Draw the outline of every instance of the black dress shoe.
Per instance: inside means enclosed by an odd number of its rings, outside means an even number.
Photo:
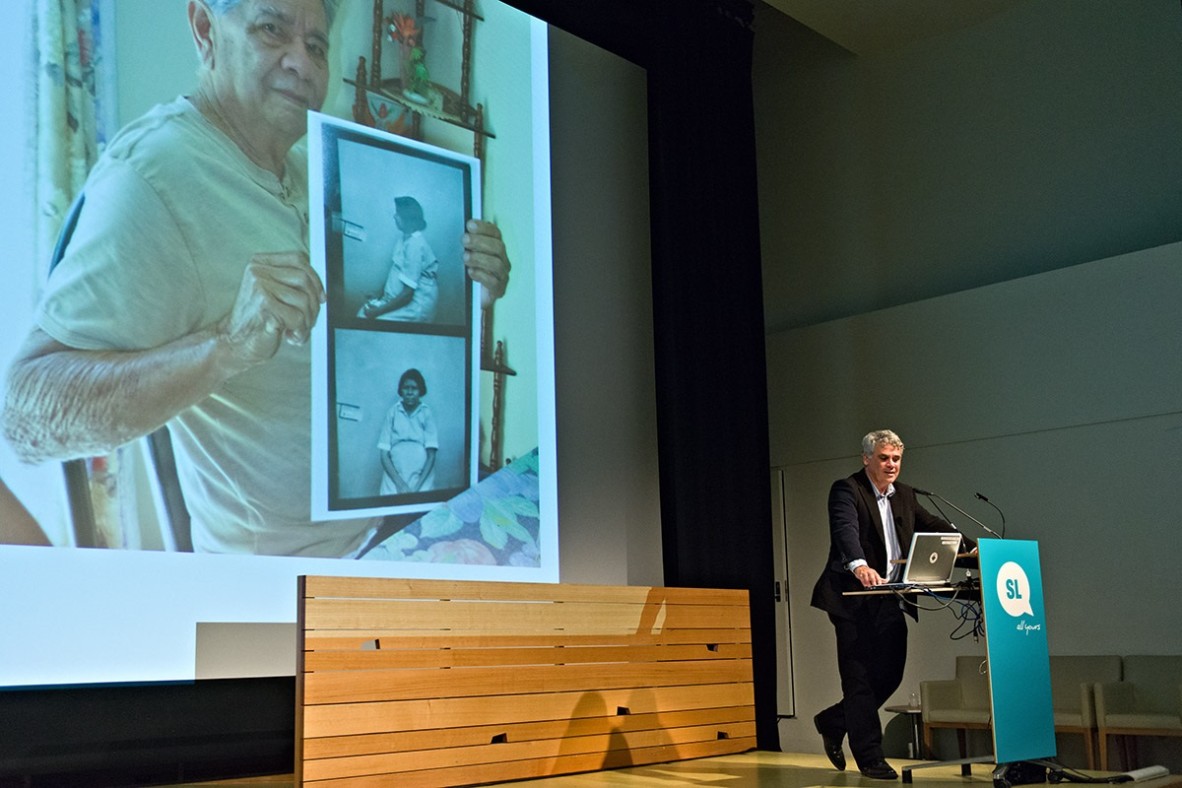
[[[814,724],[818,732],[822,738],[824,753],[837,771],[844,771],[846,768],[846,761],[843,750],[842,741],[842,737],[832,737],[825,733],[820,724],[819,720],[815,716]]]
[[[884,760],[878,760],[878,761],[859,767],[862,775],[871,779],[890,780],[894,780],[898,779],[898,773]]]

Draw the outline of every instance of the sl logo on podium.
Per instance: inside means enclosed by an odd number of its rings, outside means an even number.
[[[1056,752],[1046,620],[1037,542],[1032,541],[984,539],[979,544],[982,597],[993,721],[992,730],[996,762],[1001,763],[1053,758]]]
[[[999,600],[1006,613],[1014,617],[1023,614],[1033,616],[1034,614],[1029,602],[1030,588],[1029,580],[1021,565],[1013,561],[1007,561],[998,571],[997,580]]]

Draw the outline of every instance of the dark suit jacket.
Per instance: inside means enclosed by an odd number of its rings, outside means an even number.
[[[866,597],[843,597],[842,592],[861,590],[861,583],[845,566],[855,559],[863,559],[883,577],[887,577],[886,543],[878,507],[871,482],[863,469],[846,478],[834,482],[829,493],[828,505],[831,541],[826,567],[814,587],[811,605],[839,618],[850,618]],[[930,513],[919,504],[913,488],[896,480],[891,505],[900,549],[907,551],[914,531],[929,532],[934,531],[953,532],[957,530],[945,520]],[[966,537],[962,550],[970,550],[976,543]],[[915,617],[915,606],[907,606],[908,612]]]

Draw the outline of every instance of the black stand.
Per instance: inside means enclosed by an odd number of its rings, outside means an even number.
[[[998,764],[993,773],[993,782],[994,788],[1011,788],[1012,786],[1048,782],[1057,783],[1065,779],[1062,765],[1052,761],[1044,760],[1030,760],[1006,764]]]
[[[1032,760],[996,765],[993,771],[993,788],[1010,788],[1017,785],[1051,782],[1056,783],[1063,779],[1063,767],[1055,762],[1043,760]],[[993,763],[995,756],[978,756],[971,758],[946,761],[937,761],[902,767],[902,783],[913,783],[912,770],[953,765],[961,765],[961,776],[971,776],[971,765],[975,763]],[[1030,766],[1036,767],[1036,777]]]
[[[978,763],[993,763],[993,756],[979,756],[971,758],[945,761],[936,761],[902,767],[902,782],[908,784],[913,783],[912,770],[957,765],[961,766],[960,774],[966,777],[971,776],[971,764]]]

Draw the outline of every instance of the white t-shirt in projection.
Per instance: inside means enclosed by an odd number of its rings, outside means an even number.
[[[159,346],[216,323],[228,312],[236,296],[246,263],[258,252],[308,251],[306,158],[299,147],[289,154],[283,180],[254,164],[184,98],[156,108],[124,129],[110,144],[85,185],[85,204],[66,255],[50,278],[37,318],[41,328],[60,342],[79,349],[144,349]],[[358,548],[371,526],[369,520],[310,522],[310,348],[282,345],[276,357],[227,381],[205,400],[179,414],[170,422],[186,504],[193,518],[193,544],[197,551],[283,555],[342,556]]]

